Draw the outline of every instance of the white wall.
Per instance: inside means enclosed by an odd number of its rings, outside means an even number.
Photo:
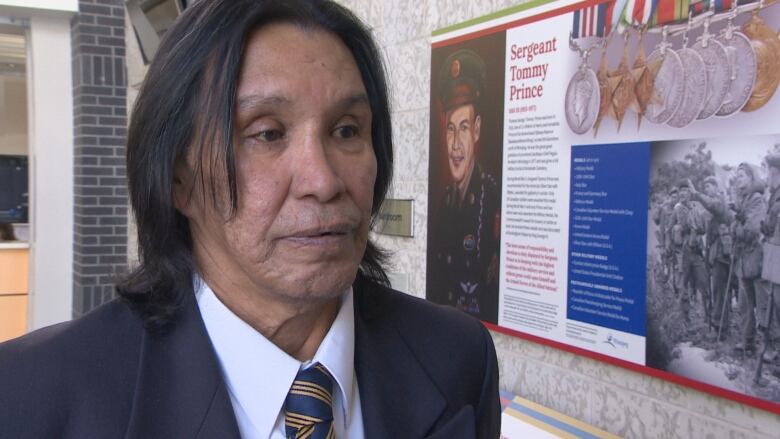
[[[47,14],[31,15],[28,37],[28,79],[30,86],[28,114],[31,184],[31,264],[29,323],[31,330],[71,318],[73,281],[73,185],[73,110],[71,66],[70,14]]]
[[[500,363],[500,387],[623,437],[633,438],[780,438],[780,416],[645,375],[542,345],[493,332]],[[394,251],[393,271],[408,274],[410,292],[423,297],[425,289],[427,214],[431,31],[504,9],[523,2],[515,0],[340,0],[367,22],[379,38],[389,71],[392,93],[396,169],[391,198],[414,198],[415,238],[378,237],[381,245]]]
[[[63,12],[70,12],[74,13],[78,11],[78,0],[0,0],[0,6],[4,6],[23,9],[33,9],[54,11]]]

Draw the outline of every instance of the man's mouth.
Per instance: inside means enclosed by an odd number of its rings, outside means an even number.
[[[348,223],[339,223],[321,227],[317,227],[306,229],[296,231],[285,237],[285,239],[301,244],[308,245],[322,245],[338,241],[342,239],[351,233],[355,227]]]
[[[459,167],[462,162],[463,162],[464,158],[462,157],[452,157],[451,155],[450,160],[456,167]]]

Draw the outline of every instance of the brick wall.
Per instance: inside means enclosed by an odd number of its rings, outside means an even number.
[[[123,0],[79,0],[79,12],[72,21],[72,53],[74,113],[74,267],[73,312],[76,317],[109,300],[114,294],[113,286],[116,275],[122,273],[127,263],[127,240],[128,204],[126,184],[125,151],[127,124],[125,46],[125,16]]]

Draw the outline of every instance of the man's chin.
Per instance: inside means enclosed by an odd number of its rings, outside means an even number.
[[[331,299],[339,296],[351,286],[357,274],[357,266],[351,264],[347,266],[331,266],[311,267],[313,270],[302,270],[294,273],[290,273],[285,277],[274,282],[273,289],[278,299],[289,302],[305,302]]]
[[[455,169],[451,167],[450,170],[450,174],[452,178],[453,183],[456,185],[460,185],[463,180],[464,174],[460,169]]]

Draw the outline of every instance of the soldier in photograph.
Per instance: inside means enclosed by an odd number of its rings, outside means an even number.
[[[500,217],[500,204],[501,196],[497,180],[482,168],[478,160],[482,123],[482,108],[486,84],[486,68],[483,59],[473,51],[463,49],[451,54],[445,61],[439,73],[439,95],[444,117],[445,144],[449,175],[449,183],[445,190],[441,204],[441,223],[433,240],[436,258],[433,277],[438,283],[434,297],[441,302],[453,305],[484,320],[497,320]]]
[[[731,239],[728,230],[732,215],[728,208],[725,196],[720,190],[717,178],[713,176],[707,176],[703,182],[703,192],[697,191],[692,182],[688,180],[688,186],[691,193],[691,199],[700,203],[710,215],[705,232],[705,256],[710,275],[709,290],[712,294],[711,326],[720,334],[728,335],[730,306],[727,298],[732,248]]]
[[[735,256],[734,271],[739,280],[740,296],[740,340],[735,347],[747,355],[752,355],[755,351],[755,346],[757,313],[756,304],[757,296],[765,295],[766,284],[761,278],[763,251],[761,241],[761,223],[766,213],[766,202],[764,198],[765,185],[760,176],[758,168],[751,164],[744,162],[738,166],[735,183],[737,197],[735,207],[735,220],[732,225],[732,234],[734,241],[734,250]]]
[[[780,150],[769,154],[765,159],[768,171],[769,199],[765,216],[761,224],[765,242],[764,247],[764,261],[762,269],[762,277],[768,284],[766,289],[768,294],[758,307],[759,315],[759,327],[765,330],[766,349],[762,360],[770,362],[778,359],[778,349],[780,349],[780,325],[778,321],[780,317]],[[770,306],[773,307],[773,317],[769,315]]]
[[[668,278],[673,272],[675,264],[673,263],[674,259],[674,251],[671,236],[671,230],[672,218],[674,214],[674,207],[679,201],[678,190],[676,186],[672,186],[667,193],[668,197],[662,201],[660,207],[653,213],[653,221],[659,227],[656,235],[664,269],[664,275]]]
[[[678,185],[679,201],[674,208],[671,227],[672,242],[677,253],[677,278],[679,282],[677,286],[681,293],[680,304],[684,320],[689,323],[690,301],[696,300],[697,292],[701,295],[705,310],[705,315],[709,314],[708,302],[709,298],[709,281],[703,255],[704,244],[702,238],[705,232],[704,221],[693,200],[689,184],[686,180]]]

